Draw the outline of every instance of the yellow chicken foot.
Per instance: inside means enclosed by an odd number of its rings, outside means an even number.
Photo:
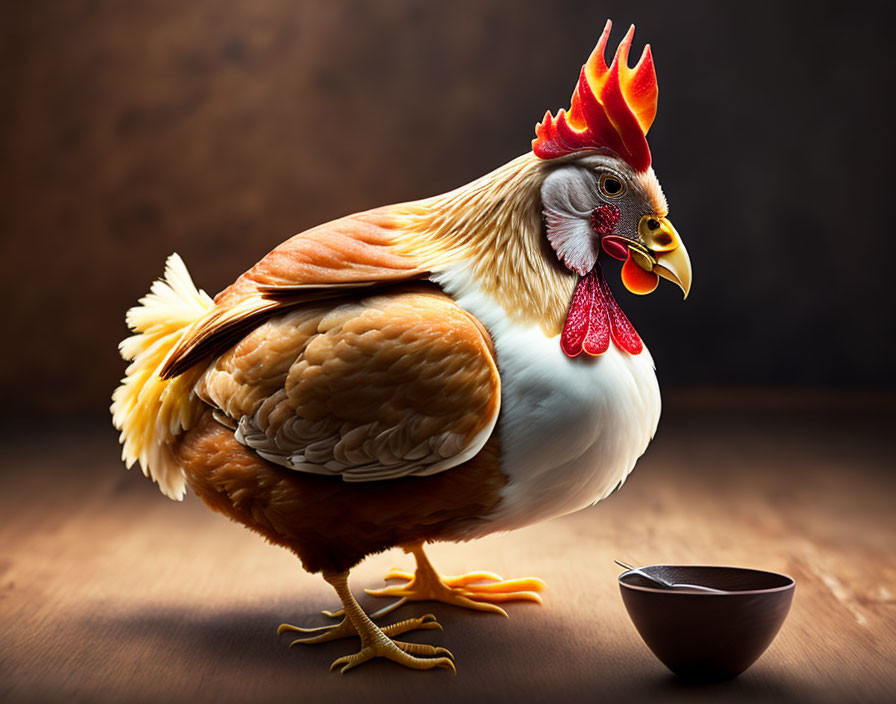
[[[423,542],[404,547],[406,552],[414,553],[417,565],[414,573],[392,568],[385,578],[400,578],[408,580],[404,585],[394,585],[375,590],[365,589],[366,594],[379,597],[395,596],[400,597],[398,601],[372,614],[371,618],[380,617],[398,608],[408,601],[430,600],[439,601],[470,609],[498,613],[507,616],[507,612],[495,603],[517,600],[525,600],[544,603],[539,593],[546,585],[539,578],[528,578],[505,580],[491,572],[480,571],[458,576],[442,577],[437,573],[423,550]]]
[[[409,643],[392,640],[383,629],[378,628],[364,612],[351,593],[348,584],[348,571],[339,573],[324,572],[323,577],[336,591],[343,605],[345,616],[345,621],[333,629],[344,629],[343,623],[348,622],[361,641],[361,649],[358,653],[340,658],[332,663],[330,670],[339,668],[342,673],[376,657],[382,657],[413,669],[422,669],[444,668],[456,672],[451,653],[446,649],[425,644]],[[421,627],[435,622],[422,617],[421,619],[409,619],[394,625],[398,626],[410,622],[422,621]]]
[[[287,632],[295,632],[309,634],[309,637],[294,640],[290,643],[290,647],[300,644],[315,644],[359,635],[350,620],[346,617],[338,625],[310,628],[305,628],[283,623],[277,629],[277,636]],[[386,636],[393,637],[414,630],[443,629],[433,614],[427,614],[418,618],[409,618],[380,628]]]

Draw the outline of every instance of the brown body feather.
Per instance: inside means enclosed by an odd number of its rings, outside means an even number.
[[[296,553],[310,572],[347,570],[370,553],[421,540],[461,539],[490,532],[483,519],[498,503],[507,477],[500,471],[499,438],[491,432],[500,404],[500,380],[487,330],[476,319],[433,286],[415,282],[364,294],[341,291],[341,297],[303,304],[268,319],[211,362],[194,390],[210,407],[197,424],[181,437],[174,451],[190,486],[209,506]],[[233,428],[241,419],[257,433],[264,456],[238,441]],[[318,465],[300,470],[285,467],[296,454]],[[426,476],[412,476],[447,462],[451,468]],[[463,462],[464,448],[480,449],[471,460]]]
[[[490,336],[475,318],[434,287],[408,284],[383,291],[301,305],[266,321],[213,361],[196,385],[196,394],[241,427],[238,439],[262,453],[265,458],[293,469],[340,476],[350,482],[432,473],[460,463],[463,451],[475,452],[482,446],[496,419],[500,404],[500,376],[490,348]]]
[[[308,572],[347,570],[367,556],[398,545],[421,541],[455,540],[469,529],[477,535],[489,532],[486,526],[471,526],[498,504],[506,478],[499,469],[499,439],[496,432],[473,459],[448,471],[429,476],[349,484],[336,477],[325,477],[289,470],[269,462],[236,441],[232,431],[215,421],[210,408],[194,427],[181,436],[175,450],[191,489],[212,509],[264,536],[268,541],[294,551]]]
[[[309,571],[348,569],[370,553],[421,540],[461,540],[492,532],[483,519],[498,505],[507,477],[501,471],[498,433],[493,429],[500,402],[500,380],[489,335],[480,322],[422,279],[456,261],[467,259],[490,291],[524,322],[540,322],[552,335],[569,299],[570,277],[539,255],[541,219],[536,196],[545,168],[529,154],[474,182],[445,196],[368,211],[321,225],[285,241],[214,298],[214,305],[183,330],[161,367],[162,381],[199,368],[205,370],[191,397],[209,404],[195,423],[168,443],[191,488],[211,507],[296,553]],[[348,483],[338,463],[361,455],[360,467],[389,466],[394,457],[413,459],[427,446],[446,460],[433,475],[380,477]],[[324,329],[332,318],[373,298],[393,301],[378,307],[382,316],[362,331],[371,316],[349,313],[348,338]],[[337,466],[335,477],[288,469],[310,437],[313,453],[328,452],[320,467]],[[253,450],[239,420],[250,418],[259,443]],[[308,349],[318,357],[315,370],[301,369]],[[388,367],[396,364],[404,376],[396,386]],[[327,446],[335,431],[344,447]],[[311,434],[329,423],[323,441]],[[339,357],[346,344],[357,346],[348,356]],[[339,366],[359,359],[369,367]],[[286,320],[293,329],[276,330]],[[429,403],[432,417],[419,409]],[[367,439],[361,432],[373,420]]]

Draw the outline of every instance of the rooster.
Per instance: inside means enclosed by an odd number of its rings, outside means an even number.
[[[314,643],[358,635],[361,649],[332,663],[343,672],[379,656],[414,669],[456,668],[447,649],[396,639],[409,630],[442,628],[431,614],[380,627],[362,610],[348,586],[349,570],[367,556],[397,546],[416,557],[416,571],[389,573],[405,582],[368,593],[400,598],[375,618],[410,600],[436,600],[467,608],[504,613],[499,603],[517,599],[540,601],[541,579],[502,580],[488,571],[444,578],[423,552],[428,541],[465,541],[561,516],[597,503],[621,485],[652,438],[660,416],[660,397],[652,358],[610,290],[600,260],[621,259],[621,280],[632,293],[649,294],[662,276],[689,292],[692,271],[686,249],[667,217],[668,207],[652,167],[646,136],[656,112],[657,86],[649,44],[633,69],[627,65],[635,27],[625,34],[609,67],[604,60],[611,22],[581,71],[568,112],[545,113],[529,151],[480,179],[443,195],[355,214],[308,230],[283,242],[213,299],[196,288],[179,256],[170,256],[164,276],[126,317],[135,334],[121,343],[122,356],[131,363],[113,397],[112,411],[128,468],[137,462],[168,497],[181,499],[188,485],[208,506],[295,553],[308,573],[321,573],[342,601],[339,624],[310,630],[284,624],[279,629],[307,634],[293,643]]]

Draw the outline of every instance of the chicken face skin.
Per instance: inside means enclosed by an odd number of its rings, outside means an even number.
[[[687,294],[690,284],[690,264],[683,244],[668,219],[668,204],[653,170],[635,171],[624,161],[610,154],[592,154],[560,165],[546,176],[541,189],[547,239],[562,265],[582,277],[594,268],[602,251],[610,257],[627,261],[622,281],[633,293],[647,293],[655,289],[657,274],[678,283]],[[666,267],[658,266],[661,260],[672,260]],[[631,268],[640,268],[643,274]]]

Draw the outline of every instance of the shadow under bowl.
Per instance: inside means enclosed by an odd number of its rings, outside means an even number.
[[[662,588],[635,572],[627,571],[620,575],[619,582],[624,604],[636,628],[650,649],[675,674],[689,680],[721,680],[736,677],[753,664],[767,648],[777,634],[790,608],[795,586],[794,579],[784,574],[735,567],[654,565],[640,568],[650,575],[674,583],[694,584],[724,590],[720,593]]]

